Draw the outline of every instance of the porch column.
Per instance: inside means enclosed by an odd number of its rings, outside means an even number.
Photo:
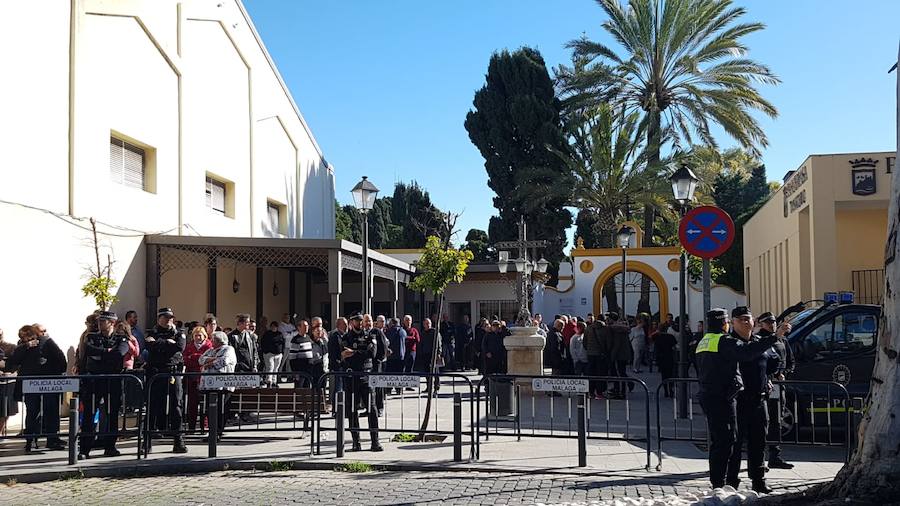
[[[398,317],[398,311],[399,289],[399,273],[397,269],[394,269],[394,274],[393,278],[391,296],[392,296],[391,307],[391,317]]]
[[[331,307],[331,314],[329,315],[332,328],[334,328],[337,320],[340,316],[341,312],[340,306],[342,289],[342,262],[340,250],[329,250],[328,257],[328,290],[330,295]]]
[[[289,271],[289,299],[288,306],[289,304],[288,312],[292,315],[296,313],[296,292],[295,294],[296,286],[296,274],[297,270],[292,267]]]
[[[255,319],[258,323],[262,316],[264,311],[263,302],[264,299],[263,294],[263,284],[264,280],[263,275],[263,268],[257,266],[256,271],[256,314]]]
[[[146,247],[146,312],[143,322],[155,322],[158,305],[158,299],[160,295],[160,283],[159,246],[154,244],[147,244]]]

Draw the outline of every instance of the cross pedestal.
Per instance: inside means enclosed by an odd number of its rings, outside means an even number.
[[[545,343],[545,338],[537,332],[537,327],[528,327],[519,326],[510,328],[511,335],[504,338],[504,345],[507,350],[507,370],[509,375],[543,375],[543,351]],[[520,393],[531,395],[531,379],[518,380]]]

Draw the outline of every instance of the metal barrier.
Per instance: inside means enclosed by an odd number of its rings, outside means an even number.
[[[642,442],[646,444],[647,461],[645,469],[649,470],[652,450],[650,423],[650,398],[648,386],[640,378],[600,376],[488,375],[482,378],[478,384],[476,458],[480,457],[481,436],[488,440],[491,435],[515,436],[520,442],[522,437],[567,438],[578,438],[579,467],[586,466],[587,439]],[[595,383],[614,384],[621,393],[620,397],[597,399],[590,397],[589,393]],[[643,408],[639,403],[636,407],[644,421],[633,421],[631,416],[635,384],[643,393],[637,401],[643,400]],[[566,419],[560,422],[555,418],[557,404],[563,404]],[[484,420],[481,415],[482,389],[486,406]],[[597,423],[599,409],[603,411],[603,418]],[[527,400],[523,403],[523,394],[531,399],[529,408]],[[522,406],[530,416],[523,418]],[[633,434],[644,434],[634,438]]]
[[[39,438],[66,440],[68,447],[68,464],[76,464],[78,454],[90,452],[96,440],[111,448],[119,438],[136,437],[139,449],[142,442],[142,408],[125,409],[127,385],[134,385],[140,392],[144,388],[141,380],[131,373],[118,374],[52,375],[7,377],[2,380],[5,384],[20,382],[25,408],[22,412],[22,433],[12,436],[0,436],[0,440],[19,439],[36,443]],[[66,432],[61,432],[62,418],[59,414],[63,393],[77,394],[69,400]],[[141,459],[139,450],[136,458]],[[128,422],[134,420],[133,426]]]
[[[470,459],[475,459],[476,425],[474,410],[475,388],[468,376],[462,374],[394,373],[338,372],[328,372],[320,378],[316,391],[322,394],[330,390],[334,400],[331,404],[323,402],[316,405],[330,407],[335,424],[331,427],[323,423],[323,411],[317,412],[315,419],[315,440],[316,454],[321,454],[322,432],[335,431],[337,457],[342,457],[344,453],[344,435],[347,430],[353,435],[370,430],[370,426],[362,427],[353,419],[351,426],[347,426],[347,415],[358,410],[362,405],[357,397],[356,381],[365,381],[371,386],[368,397],[364,402],[366,411],[378,414],[375,418],[378,431],[393,434],[424,434],[432,436],[452,436],[455,461],[462,461],[462,437],[467,432],[470,445]],[[452,427],[441,427],[440,416],[441,409],[453,409]],[[432,410],[428,415],[425,431],[421,430],[428,395],[433,395]],[[375,389],[382,389],[384,401],[382,406],[376,406]],[[463,428],[464,408],[469,405],[469,430]],[[432,393],[432,382],[437,386]],[[390,395],[395,389],[399,393]]]
[[[275,431],[308,431],[316,409],[314,405],[320,398],[319,393],[312,388],[316,380],[305,372],[291,372],[294,382],[293,388],[276,387],[262,388],[266,372],[205,373],[196,372],[160,373],[153,375],[148,379],[145,400],[147,411],[145,431],[146,436],[145,455],[150,453],[154,437],[183,437],[203,436],[203,440],[208,443],[208,457],[216,457],[218,441],[224,434],[232,432]],[[186,413],[190,407],[188,391],[192,388],[197,388],[196,422],[200,424],[192,432],[189,419],[187,429],[185,425]],[[171,398],[183,399],[182,415],[176,419],[175,406]],[[231,415],[237,415],[236,424],[228,422]],[[298,428],[298,419],[302,420],[303,426]],[[208,426],[204,426],[204,420],[208,421]]]
[[[835,382],[785,380],[773,382],[779,394],[772,395],[767,404],[769,410],[775,407],[776,419],[769,413],[770,425],[780,427],[777,435],[767,432],[767,445],[784,445],[822,447],[845,447],[845,462],[849,461],[853,443],[851,435],[853,424],[851,399],[845,387]],[[657,389],[656,410],[658,472],[662,467],[662,446],[664,441],[708,442],[708,434],[704,415],[701,422],[702,431],[694,429],[695,417],[694,403],[699,397],[699,384],[697,378],[670,378],[661,383]],[[687,425],[687,435],[679,431],[679,418],[677,413],[678,393],[683,390],[676,385],[685,385],[689,401],[687,415],[683,424]],[[668,434],[663,430],[662,415],[663,411],[661,390],[671,391],[673,430]],[[803,429],[808,429],[809,439],[800,438]],[[827,432],[823,438],[817,439],[817,433],[823,429]],[[839,427],[839,432],[834,431],[837,421],[843,421],[843,427]],[[836,433],[842,434],[842,441],[836,441]],[[833,417],[832,412],[844,413]],[[703,410],[696,410],[701,416]]]

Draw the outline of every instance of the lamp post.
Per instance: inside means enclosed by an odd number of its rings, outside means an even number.
[[[627,249],[629,248],[632,237],[635,235],[635,230],[631,227],[627,225],[623,225],[619,230],[617,234],[618,238],[618,243],[622,250],[622,275],[621,314],[623,321],[627,321],[626,302],[626,285],[627,263]]]
[[[368,212],[373,209],[375,200],[379,191],[377,187],[368,180],[367,176],[363,176],[361,181],[355,185],[351,191],[355,205],[361,214],[363,219],[362,228],[362,260],[363,264],[362,269],[362,313],[370,313],[370,297],[368,255]]]
[[[680,342],[679,365],[678,375],[682,378],[687,378],[689,361],[688,348],[690,328],[687,324],[686,306],[686,272],[687,256],[683,247],[680,254],[679,280],[679,320]],[[691,201],[699,180],[687,165],[682,164],[670,177],[674,196],[679,205],[680,215],[683,218]],[[679,417],[683,418],[687,417],[687,384],[681,383],[679,390],[679,400],[678,407]]]

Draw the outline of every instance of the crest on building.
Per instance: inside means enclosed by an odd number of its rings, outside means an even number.
[[[852,193],[856,195],[865,196],[876,193],[876,165],[879,161],[869,158],[861,158],[849,161],[852,167]]]

